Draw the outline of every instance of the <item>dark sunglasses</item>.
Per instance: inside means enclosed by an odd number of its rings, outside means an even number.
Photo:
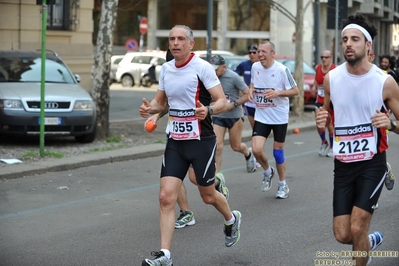
[[[321,59],[326,59],[330,58],[330,56],[320,56]]]
[[[255,51],[249,51],[248,54],[257,54],[257,52]]]

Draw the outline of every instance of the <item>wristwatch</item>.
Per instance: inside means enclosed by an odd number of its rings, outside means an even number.
[[[237,101],[233,101],[235,107],[238,107],[239,105]]]
[[[209,115],[213,115],[213,109],[209,106],[207,106],[208,112]]]
[[[391,119],[390,121],[391,127],[389,130],[390,131],[396,131],[394,130],[398,127],[397,126],[396,120]]]

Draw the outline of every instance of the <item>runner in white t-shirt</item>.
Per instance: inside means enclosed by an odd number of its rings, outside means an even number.
[[[140,108],[140,115],[144,117],[161,112],[169,103],[169,138],[167,142],[161,168],[159,200],[160,206],[160,216],[161,250],[150,253],[156,258],[143,260],[142,265],[156,265],[169,266],[173,265],[171,255],[172,238],[175,226],[175,207],[177,196],[190,164],[193,166],[196,178],[196,183],[204,203],[213,205],[224,217],[225,246],[230,247],[236,244],[240,238],[241,213],[235,210],[231,211],[226,198],[215,190],[215,158],[216,140],[211,121],[211,115],[220,113],[226,110],[226,101],[224,93],[214,69],[211,65],[191,52],[194,45],[194,38],[192,30],[188,27],[183,25],[175,25],[169,33],[169,47],[174,57],[172,61],[163,64],[160,73],[159,86],[154,98],[149,103],[145,98]],[[210,107],[211,100],[215,103]]]
[[[284,156],[284,147],[289,115],[289,98],[298,94],[299,92],[297,85],[288,69],[282,64],[274,60],[275,52],[275,47],[273,43],[269,41],[264,41],[259,44],[258,49],[259,62],[254,63],[251,70],[250,100],[253,99],[256,105],[255,120],[252,136],[252,150],[257,160],[261,165],[264,170],[262,185],[262,191],[266,191],[270,190],[272,183],[272,178],[275,173],[275,169],[269,165],[268,160],[264,151],[264,147],[269,134],[273,131],[274,138],[273,153],[276,163],[277,171],[279,175],[278,190],[276,196],[279,199],[284,199],[288,197],[289,189],[286,180],[286,164]]]

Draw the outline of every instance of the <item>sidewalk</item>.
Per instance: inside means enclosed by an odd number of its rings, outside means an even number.
[[[29,163],[16,164],[9,167],[1,168],[0,178],[5,179],[9,179],[18,178],[30,175],[42,174],[48,172],[71,170],[83,167],[103,164],[137,159],[162,155],[166,144],[160,143],[158,144],[152,144],[141,146],[112,150],[87,154],[83,154],[79,156],[70,157],[52,161],[40,161]],[[305,118],[296,119],[291,117],[288,126],[287,134],[293,134],[294,129],[297,128],[302,132],[316,129],[316,126],[313,117],[309,115]],[[246,142],[250,141],[252,132],[248,126],[244,128],[242,135],[242,141]],[[228,135],[227,133],[225,142],[228,142]]]

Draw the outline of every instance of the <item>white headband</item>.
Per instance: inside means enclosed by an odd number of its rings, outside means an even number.
[[[361,26],[357,24],[350,24],[348,25],[342,30],[341,35],[343,34],[345,30],[350,29],[357,29],[359,30],[365,35],[366,39],[372,43],[372,39],[371,36],[367,30]]]

